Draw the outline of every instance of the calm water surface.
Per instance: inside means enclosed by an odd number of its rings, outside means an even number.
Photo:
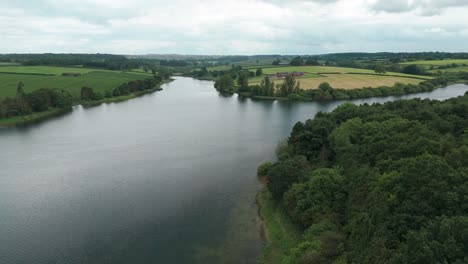
[[[0,129],[0,263],[18,264],[47,263],[254,263],[261,244],[256,228],[257,222],[254,198],[259,187],[255,174],[257,164],[274,158],[274,149],[278,141],[287,136],[295,123],[312,117],[319,111],[330,111],[344,101],[330,103],[253,101],[235,96],[224,97],[217,94],[211,82],[178,77],[174,82],[164,86],[164,91],[120,103],[103,105],[91,108],[75,107],[72,113],[40,124],[18,129]],[[464,94],[468,89],[466,85],[454,85],[431,93],[399,97],[404,98],[418,97],[437,99],[444,99]],[[354,103],[372,103],[397,99],[397,97],[357,100]]]

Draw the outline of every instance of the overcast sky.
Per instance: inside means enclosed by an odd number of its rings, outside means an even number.
[[[41,53],[45,52],[64,53],[97,53],[138,54],[172,53],[187,54],[313,54],[358,51],[366,52],[389,51],[459,51],[468,52],[468,0],[265,0],[37,0],[0,0],[0,53]]]

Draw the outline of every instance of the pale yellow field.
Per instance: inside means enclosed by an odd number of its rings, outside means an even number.
[[[324,82],[328,82],[333,88],[346,89],[357,89],[365,87],[369,87],[392,86],[397,83],[410,84],[418,84],[423,81],[419,79],[390,76],[365,75],[359,74],[327,74],[320,78],[306,78],[298,79],[300,82],[300,87],[303,89],[316,89],[320,84]],[[281,84],[284,80],[274,80],[275,84]]]

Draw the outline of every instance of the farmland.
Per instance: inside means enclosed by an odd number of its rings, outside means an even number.
[[[365,87],[392,86],[396,83],[411,84],[417,84],[421,82],[425,79],[430,79],[431,77],[406,74],[389,72],[384,75],[376,75],[374,71],[365,69],[348,68],[340,67],[316,66],[307,66],[291,67],[287,66],[285,67],[279,67],[263,68],[263,74],[269,75],[279,72],[303,72],[305,73],[304,77],[298,78],[301,84],[301,88],[306,89],[316,89],[320,83],[327,82],[334,88],[351,89],[357,89]],[[252,84],[259,83],[263,77],[256,77],[251,79]],[[274,80],[275,84],[282,83],[282,79]]]
[[[376,74],[373,70],[353,68],[340,67],[322,66],[286,66],[284,67],[271,67],[263,68],[263,74],[274,74],[278,72],[300,72],[318,74],[340,73],[345,74],[351,73],[368,74]],[[426,79],[431,78],[426,76],[421,76],[392,72],[388,72],[384,75],[393,76],[399,76],[413,78],[419,78]]]
[[[423,81],[419,79],[391,76],[368,75],[360,74],[328,74],[321,78],[303,78],[299,79],[302,89],[316,89],[320,84],[324,82],[328,82],[331,86],[335,88],[348,89],[357,89],[365,87],[373,87],[388,86],[392,86],[397,83],[410,84],[417,84]],[[278,84],[282,82],[282,80],[275,80],[275,84]]]
[[[468,64],[468,59],[449,59],[445,60],[433,60],[415,61],[411,61],[400,63],[404,65],[409,65],[413,64],[417,65],[434,66],[440,66],[454,64]]]
[[[445,72],[468,72],[468,59],[449,59],[445,60],[436,60],[416,61],[400,63],[404,66],[413,64],[422,67],[431,73],[435,73],[440,71]]]
[[[106,93],[104,91],[113,89],[126,82],[148,78],[150,75],[133,72],[129,73],[115,71],[84,68],[52,67],[48,66],[0,66],[0,98],[14,97],[16,93],[16,89],[19,82],[23,82],[25,91],[30,92],[42,88],[60,88],[69,91],[75,99],[79,98],[81,88],[84,86],[92,87],[96,92]],[[62,76],[62,72],[72,72],[81,73],[81,76]]]

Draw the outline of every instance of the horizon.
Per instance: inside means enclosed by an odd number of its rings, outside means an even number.
[[[303,55],[362,52],[373,53],[385,51],[394,53],[433,52],[467,52],[468,30],[468,19],[465,15],[468,11],[468,2],[461,0],[401,0],[389,2],[382,0],[302,0],[280,1],[276,0],[204,1],[160,1],[137,0],[130,3],[126,1],[93,0],[40,0],[0,3],[0,30],[3,40],[0,44],[0,54],[19,53],[23,54],[40,53],[98,53],[132,55],[175,54],[211,56],[272,54]]]

